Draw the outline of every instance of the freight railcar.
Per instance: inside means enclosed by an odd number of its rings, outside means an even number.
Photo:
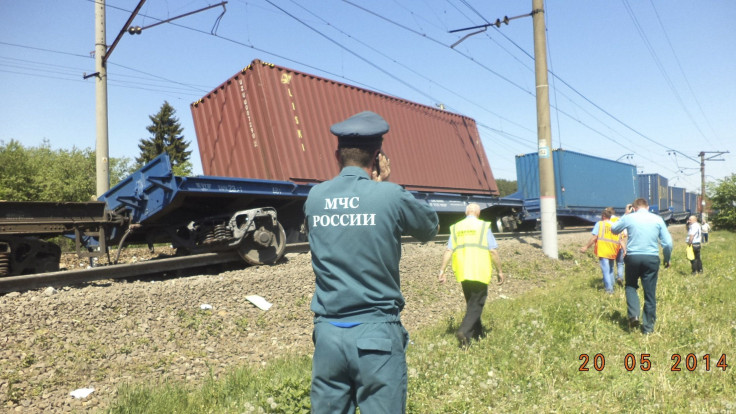
[[[96,203],[26,203],[0,202],[0,277],[58,270],[60,254],[59,246],[42,239],[65,234],[75,240],[79,257],[98,257],[108,253],[108,246],[123,247],[128,244],[145,244],[168,243],[177,249],[178,255],[231,250],[237,251],[246,263],[255,265],[276,263],[284,253],[288,232],[293,241],[305,241],[303,205],[313,184],[301,184],[285,181],[210,176],[180,177],[173,174],[168,155],[164,153],[153,160],[106,192]],[[415,198],[433,207],[445,221],[463,211],[468,202],[476,202],[487,212],[499,207],[499,198],[490,196],[411,191]],[[508,201],[507,206],[521,206],[520,202]]]
[[[647,200],[651,211],[660,214],[664,220],[668,222],[672,220],[672,212],[669,208],[670,204],[670,193],[668,183],[668,179],[659,174],[653,173],[651,174],[639,174],[639,197],[643,198]]]
[[[191,106],[204,174],[210,176],[287,181],[300,185],[314,184],[331,179],[339,172],[334,157],[336,138],[329,131],[331,125],[361,111],[369,110],[380,114],[390,124],[390,130],[384,137],[383,150],[392,160],[391,180],[424,199],[439,212],[442,229],[463,217],[466,204],[471,198],[483,207],[482,218],[496,222],[497,217],[508,216],[513,208],[520,208],[521,200],[498,198],[499,192],[475,122],[472,118],[285,67],[255,60]],[[301,212],[297,208],[282,217],[292,219],[285,226],[288,240],[294,240]]]
[[[670,186],[668,187],[669,195],[669,210],[672,211],[672,222],[680,222],[686,220],[689,213],[686,209],[686,189],[680,187]]]
[[[685,188],[668,186],[668,179],[658,174],[637,174],[635,166],[628,164],[560,149],[553,151],[558,227],[580,224],[588,225],[599,220],[602,209],[613,206],[618,214],[623,214],[625,205],[637,198],[643,198],[648,201],[651,212],[658,214],[668,223],[684,222],[689,215],[697,214],[697,194],[687,192]],[[538,225],[540,216],[538,158],[536,153],[516,156],[517,177],[519,190],[513,197],[523,199],[523,208],[518,215],[518,220],[524,228]]]
[[[204,175],[288,181],[303,185],[332,179],[339,172],[334,157],[336,139],[329,131],[331,125],[361,111],[370,110],[383,116],[391,127],[385,136],[383,149],[392,160],[391,181],[403,186],[408,190],[490,196],[498,196],[498,189],[474,120],[468,117],[291,69],[256,60],[193,104],[191,108]]]
[[[438,212],[442,231],[462,217],[469,201],[481,205],[483,218],[505,226],[495,219],[521,208],[521,199],[501,199],[474,120],[468,117],[256,60],[191,106],[204,174],[198,177],[177,177],[172,172],[168,158],[164,153],[122,181],[94,203],[95,212],[89,218],[83,202],[79,209],[59,217],[51,206],[41,214],[24,215],[19,220],[28,225],[20,229],[14,211],[20,207],[0,204],[0,276],[58,269],[59,248],[42,241],[42,237],[64,234],[74,238],[79,256],[99,256],[106,253],[108,245],[171,243],[180,252],[191,253],[236,249],[248,264],[269,264],[280,259],[286,242],[305,241],[303,204],[312,185],[330,179],[339,172],[334,156],[337,140],[329,131],[330,126],[360,111],[371,110],[380,114],[388,121],[391,129],[385,136],[383,149],[393,161],[391,181],[401,185]],[[43,222],[55,224],[53,232],[44,231],[35,225],[46,216],[55,217]],[[19,231],[13,236],[3,233],[9,226]]]
[[[691,215],[700,213],[700,195],[696,193],[688,192],[686,195],[686,210],[690,212]]]
[[[675,223],[681,223],[686,222],[689,216],[698,214],[697,202],[698,198],[698,194],[687,191],[685,188],[670,186],[669,188],[669,199],[670,205],[669,209],[672,213],[670,222]]]
[[[599,220],[603,208],[612,207],[622,215],[626,205],[638,196],[638,177],[635,166],[628,164],[566,150],[558,149],[552,152],[555,178],[555,191],[558,227],[585,225]],[[518,218],[525,228],[538,225],[541,214],[540,204],[538,154],[532,153],[516,156],[517,183],[519,190],[515,197],[523,199],[523,208],[519,213]]]

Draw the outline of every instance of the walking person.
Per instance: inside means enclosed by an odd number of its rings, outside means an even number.
[[[316,285],[311,305],[314,317],[311,399],[312,413],[353,413],[357,406],[364,413],[404,413],[406,409],[407,381],[406,348],[409,338],[399,318],[406,301],[400,291],[399,266],[402,234],[408,234],[422,241],[428,241],[436,235],[439,228],[438,215],[429,205],[418,201],[413,195],[396,184],[388,182],[391,170],[390,160],[381,152],[383,137],[389,129],[387,122],[376,113],[364,111],[332,126],[329,130],[337,136],[338,146],[335,155],[341,171],[337,177],[312,187],[304,206]]]
[[[497,250],[498,246],[490,227],[490,223],[479,219],[480,215],[480,205],[471,202],[466,208],[466,218],[450,227],[450,236],[443,257],[438,279],[441,284],[446,281],[445,269],[452,257],[452,268],[456,278],[461,284],[466,302],[466,313],[456,334],[461,347],[465,348],[470,345],[470,340],[477,340],[485,336],[485,331],[481,321],[481,317],[488,293],[488,285],[492,278],[492,267],[494,263],[498,273],[498,285],[502,284],[505,280]]]
[[[615,260],[616,262],[616,284],[620,286],[620,287],[624,287],[624,259],[626,252],[627,233],[625,230],[619,234],[619,243],[620,247],[617,255]],[[615,214],[615,210],[611,207],[606,208],[611,215],[611,223],[615,223],[620,218]]]
[[[703,245],[708,243],[708,237],[710,226],[706,219],[704,220],[701,226],[701,231],[702,241]]]
[[[580,248],[580,252],[585,253],[591,246],[595,245],[595,253],[599,260],[599,264],[602,272],[603,283],[605,292],[609,294],[614,294],[613,282],[614,267],[618,253],[621,247],[618,234],[613,234],[611,230],[612,223],[611,220],[611,211],[607,208],[601,212],[601,220],[596,223],[592,231],[592,235],[587,244]]]
[[[627,252],[625,259],[625,274],[627,313],[630,328],[637,328],[640,324],[642,333],[649,334],[653,332],[656,319],[656,292],[660,262],[659,249],[661,244],[663,253],[664,267],[669,268],[673,245],[671,236],[661,216],[649,212],[648,200],[639,198],[626,208],[626,214],[613,224],[611,229],[614,234],[619,234],[624,230],[628,231]],[[640,310],[640,302],[638,294],[639,280],[644,292],[644,307],[641,321],[639,320]]]
[[[699,274],[703,272],[701,257],[701,246],[702,236],[701,227],[695,215],[691,215],[688,219],[688,232],[686,240],[688,247],[692,248],[694,258],[690,260],[691,266],[691,274],[694,275]]]

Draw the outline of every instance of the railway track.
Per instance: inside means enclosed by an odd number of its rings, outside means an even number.
[[[142,277],[188,270],[244,261],[236,251],[209,253],[149,260],[136,263],[101,266],[82,270],[72,270],[4,277],[0,278],[0,293],[19,291],[25,291],[49,287],[60,287],[102,280]],[[539,231],[498,233],[494,236],[499,240],[523,237],[535,237],[540,235]],[[309,251],[309,243],[287,244],[285,253],[305,253]],[[590,227],[579,227],[556,231],[560,234],[578,233],[590,231]],[[448,237],[447,233],[434,237],[433,242],[444,243]],[[406,236],[402,238],[402,243],[420,243],[416,239]]]

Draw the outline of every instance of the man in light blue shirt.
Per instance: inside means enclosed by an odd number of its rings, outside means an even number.
[[[663,219],[659,216],[648,211],[649,207],[646,199],[639,198],[634,201],[633,205],[628,205],[624,216],[613,224],[611,229],[614,234],[618,234],[625,230],[628,234],[627,248],[625,259],[625,272],[627,311],[629,320],[629,328],[639,327],[640,300],[637,292],[639,278],[644,292],[644,305],[641,323],[641,329],[644,334],[652,334],[656,317],[656,289],[660,262],[659,249],[661,243],[664,257],[664,268],[669,267],[673,245],[672,238]]]

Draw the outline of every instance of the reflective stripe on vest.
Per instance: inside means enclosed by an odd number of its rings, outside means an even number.
[[[598,234],[596,242],[596,255],[601,258],[615,259],[620,248],[619,235],[613,234],[611,228],[612,223],[609,221],[601,221],[599,224]]]
[[[489,223],[481,220],[467,218],[450,227],[453,248],[452,267],[458,281],[461,282],[465,280],[478,281],[487,284],[491,282],[491,257],[488,247],[487,233],[489,230]]]

